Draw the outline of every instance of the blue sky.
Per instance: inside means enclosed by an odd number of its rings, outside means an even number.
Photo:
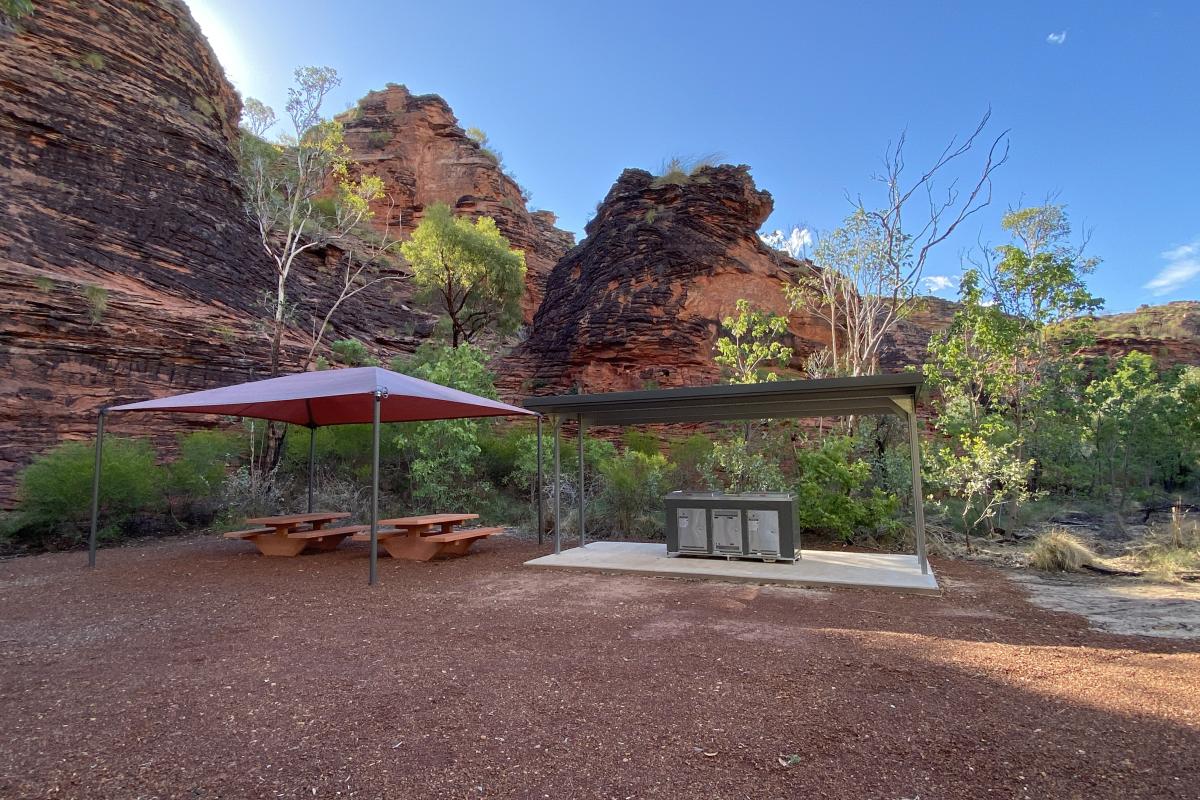
[[[930,259],[926,274],[956,285],[961,251],[980,240],[1001,243],[998,220],[1006,207],[1057,193],[1079,230],[1093,230],[1089,253],[1104,259],[1089,283],[1113,311],[1200,295],[1200,2],[819,3],[521,2],[318,2],[314,0],[187,0],[238,89],[281,109],[293,68],[307,64],[332,65],[344,80],[329,108],[339,112],[371,89],[392,81],[447,98],[463,125],[483,127],[537,207],[551,210],[577,235],[623,167],[655,169],[669,156],[719,153],[728,162],[749,164],[758,185],[774,194],[775,212],[765,227],[831,229],[849,210],[846,194],[878,197],[871,179],[889,142],[907,128],[909,168],[916,173],[955,135],[968,133],[990,105],[994,133],[1010,128],[1011,159],[996,175],[993,205],[970,221]]]

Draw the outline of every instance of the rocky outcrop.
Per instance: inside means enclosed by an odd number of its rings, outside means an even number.
[[[265,364],[266,340],[256,321],[263,318],[261,299],[274,276],[244,215],[233,153],[240,103],[206,42],[180,0],[145,2],[39,0],[16,32],[0,33],[0,264],[0,506],[12,500],[12,473],[33,456],[63,439],[91,436],[98,406],[250,379]],[[412,349],[430,324],[427,316],[407,311],[403,284],[376,295],[356,297],[334,321],[335,336],[359,335],[382,351]],[[297,301],[296,328],[287,344],[293,356],[307,344],[310,308],[327,308],[331,271],[339,253],[314,254],[297,273],[291,296]],[[153,434],[163,442],[195,419],[159,420],[133,415],[114,420],[113,431],[125,435]]]
[[[390,84],[386,89],[369,93],[354,109],[338,117],[344,123],[345,141],[357,163],[355,170],[378,176],[384,181],[386,196],[374,204],[376,226],[388,226],[391,237],[404,238],[420,223],[425,206],[442,201],[462,215],[492,217],[512,246],[525,252],[527,268],[526,318],[531,319],[541,300],[548,275],[557,261],[575,244],[573,234],[555,227],[556,217],[549,211],[529,212],[521,186],[501,168],[496,157],[466,135],[446,101],[436,95],[413,95],[402,85]]]
[[[1087,350],[1094,355],[1116,357],[1135,350],[1152,355],[1160,367],[1187,365],[1200,366],[1200,301],[1178,301],[1156,306],[1142,306],[1134,311],[1100,316],[1095,321],[1096,343]]]
[[[587,392],[705,384],[720,378],[711,355],[721,317],[732,313],[737,300],[744,297],[760,308],[781,314],[788,310],[782,289],[799,271],[810,267],[764,245],[756,233],[773,208],[770,194],[756,189],[747,167],[726,166],[702,168],[686,181],[666,184],[643,170],[627,169],[616,182],[587,226],[585,240],[559,261],[549,277],[545,298],[536,314],[526,340],[498,366],[503,386],[509,391],[546,393],[579,385]],[[817,319],[793,314],[790,335],[798,357],[827,344],[827,335]]]

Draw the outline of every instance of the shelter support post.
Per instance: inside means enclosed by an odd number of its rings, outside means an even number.
[[[585,488],[585,422],[582,415],[577,415],[578,429],[578,457],[579,477],[577,493],[578,501],[578,519],[580,542],[581,548],[586,546],[585,504],[586,499]]]
[[[535,495],[537,533],[539,546],[543,545],[544,537],[543,492],[543,468],[542,464],[543,450],[543,439],[542,418],[539,414],[536,424],[536,457],[537,461]]]
[[[104,434],[107,409],[101,408],[98,415],[97,430],[95,443],[94,466],[92,488],[91,521],[90,527],[88,564],[89,568],[94,568],[96,564],[96,557],[98,530],[99,498],[101,478],[103,438]]]
[[[558,555],[561,551],[561,477],[560,444],[561,419],[556,416],[552,418],[553,434],[552,448],[553,452],[553,458],[554,514],[554,552]]]
[[[310,443],[309,452],[307,496],[307,507],[308,513],[314,512],[314,479],[316,447],[316,426],[310,426]]]
[[[912,480],[914,519],[914,532],[918,559],[922,574],[928,574],[929,570],[926,547],[920,448],[918,432],[917,416],[914,402],[912,409],[908,410],[906,415],[909,423],[910,442],[912,469]]]
[[[378,389],[374,392],[373,413],[372,458],[372,484],[371,507],[369,585],[375,585],[377,581],[378,539],[379,462],[380,458],[380,433],[381,403],[384,393]]]

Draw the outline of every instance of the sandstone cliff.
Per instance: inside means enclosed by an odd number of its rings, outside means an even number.
[[[412,95],[404,86],[392,84],[383,90],[372,92],[360,100],[356,108],[338,117],[344,124],[346,142],[360,171],[382,178],[387,196],[374,204],[376,226],[390,225],[391,236],[404,239],[420,223],[425,207],[440,201],[462,215],[492,217],[511,245],[524,251],[528,270],[525,304],[527,321],[541,301],[547,277],[556,262],[575,244],[573,234],[555,227],[556,217],[549,211],[529,212],[519,184],[502,170],[496,159],[465,134],[448,104],[439,95]]]
[[[627,169],[616,182],[587,226],[585,240],[560,261],[549,276],[545,298],[536,314],[526,340],[498,366],[502,384],[510,392],[534,391],[542,394],[580,384],[585,391],[626,390],[651,385],[664,387],[713,383],[720,377],[711,355],[721,317],[733,312],[737,299],[746,298],[760,308],[785,314],[784,285],[807,266],[763,245],[756,233],[773,208],[770,194],[756,189],[747,167],[726,166],[703,168],[685,182],[663,183],[644,170]],[[799,358],[827,343],[827,335],[817,319],[792,315],[791,338]]]
[[[0,230],[0,502],[11,501],[12,474],[31,457],[63,439],[90,436],[100,405],[247,380],[265,363],[266,341],[258,326],[262,294],[274,276],[242,211],[233,152],[240,103],[203,37],[180,0],[138,3],[110,0],[88,3],[40,0],[17,32],[0,33],[0,199],[5,221]],[[407,311],[402,285],[392,295],[359,295],[334,322],[336,336],[357,335],[383,350],[412,349],[431,324],[428,316]],[[316,254],[306,263],[291,293],[298,302],[296,328],[288,343],[293,353],[307,343],[309,319],[304,306],[323,308],[328,299],[327,273],[337,253]],[[113,419],[114,434],[153,434],[164,441],[196,418],[161,420],[134,415]]]

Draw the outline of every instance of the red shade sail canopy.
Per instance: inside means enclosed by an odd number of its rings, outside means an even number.
[[[380,422],[395,422],[537,414],[531,411],[376,367],[360,367],[301,373],[112,407],[110,412],[133,411],[214,414],[260,418],[309,427],[374,422],[374,394],[381,391]]]

